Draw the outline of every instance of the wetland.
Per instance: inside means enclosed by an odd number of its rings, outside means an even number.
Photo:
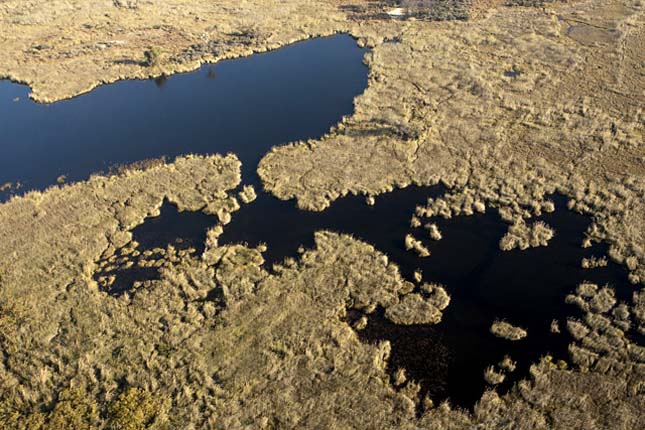
[[[391,2],[324,0],[310,3],[286,0],[277,8],[262,0],[224,0],[217,8],[189,0],[115,3],[88,6],[81,0],[44,4],[30,1],[0,5],[3,46],[0,71],[0,91],[0,428],[42,430],[361,428],[365,429],[532,428],[643,428],[645,362],[644,217],[645,198],[641,59],[645,16],[641,2],[588,0],[577,2],[396,2],[403,15],[390,19]]]
[[[361,93],[367,85],[367,69],[363,63],[364,50],[359,48],[350,36],[341,35],[299,43],[273,52],[205,66],[197,71],[156,80],[124,81],[100,87],[85,95],[51,104],[38,104],[29,99],[27,87],[0,80],[0,116],[2,120],[2,146],[0,150],[0,183],[20,184],[20,192],[55,185],[58,177],[73,182],[86,179],[92,174],[143,160],[165,157],[169,160],[184,154],[235,153],[242,162],[244,180],[257,183],[255,169],[260,159],[272,146],[323,135],[344,116],[352,113],[354,97]],[[11,190],[5,190],[0,196],[7,197]]]
[[[451,300],[438,324],[398,325],[387,319],[379,309],[367,314],[367,325],[356,332],[366,342],[389,341],[392,345],[389,367],[392,377],[400,369],[405,369],[409,378],[421,384],[420,398],[427,396],[436,403],[446,400],[459,407],[472,408],[485,390],[484,370],[510,356],[516,364],[516,368],[497,389],[504,393],[516,382],[529,376],[529,366],[548,354],[555,360],[569,361],[567,349],[572,340],[565,330],[567,318],[579,314],[574,307],[565,303],[565,299],[583,281],[612,286],[619,301],[630,304],[633,288],[629,283],[626,270],[615,262],[594,270],[586,270],[580,265],[584,258],[607,253],[607,246],[599,244],[587,249],[580,247],[591,220],[566,208],[566,197],[555,195],[555,211],[538,218],[553,227],[558,233],[548,247],[507,252],[500,249],[499,243],[506,230],[506,224],[493,209],[477,215],[435,220],[444,237],[440,241],[422,240],[432,254],[426,260],[405,249],[403,238],[409,233],[419,233],[420,228],[410,227],[410,214],[430,197],[441,196],[446,190],[442,187],[412,187],[380,195],[373,206],[367,205],[363,197],[344,197],[321,213],[299,210],[292,201],[281,201],[265,193],[238,211],[219,237],[219,244],[224,246],[241,243],[252,248],[267,246],[262,254],[267,270],[287,258],[296,259],[303,251],[314,247],[314,232],[329,231],[347,234],[373,245],[399,267],[404,278],[414,283],[415,272],[420,272],[424,280],[445,286]],[[164,247],[168,244],[191,244],[197,254],[201,253],[208,228],[217,224],[217,218],[197,213],[178,213],[172,204],[165,203],[159,217],[151,218],[133,231],[135,241],[141,245],[141,250]],[[512,321],[527,329],[528,337],[516,343],[496,337],[488,331],[497,318]],[[348,323],[354,323],[365,313],[349,307]],[[555,320],[562,333],[553,333],[551,326]]]

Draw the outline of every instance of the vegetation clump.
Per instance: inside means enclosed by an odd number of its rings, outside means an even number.
[[[108,426],[109,430],[143,430],[151,428],[160,418],[161,407],[157,401],[146,391],[140,388],[130,387],[119,396],[109,407],[109,422]]]
[[[512,6],[537,7],[543,7],[545,4],[554,2],[556,0],[508,0],[505,5]]]
[[[505,251],[509,251],[518,248],[524,250],[530,247],[547,246],[550,239],[554,236],[555,232],[552,228],[545,223],[540,221],[527,225],[524,221],[519,221],[509,227],[508,231],[504,237],[500,240],[500,248]]]
[[[160,60],[161,56],[161,52],[159,48],[154,46],[144,51],[144,64],[149,67],[154,67],[159,65]]]
[[[425,294],[426,300],[435,307],[442,311],[447,308],[450,303],[450,297],[443,285],[429,283],[425,283],[420,287],[421,291]]]
[[[499,364],[498,366],[502,369],[508,372],[514,372],[516,368],[516,362],[514,361],[507,354],[502,360]]]
[[[442,235],[437,225],[433,223],[430,223],[425,225],[425,227],[428,231],[431,239],[437,241],[442,239]]]
[[[396,304],[386,309],[385,316],[393,322],[397,324],[409,325],[416,324],[436,324],[440,322],[442,317],[442,311],[450,304],[450,298],[444,288],[438,285],[424,284],[421,289],[425,294],[412,293],[406,295]]]
[[[139,0],[113,0],[113,3],[116,8],[120,8],[134,10],[138,9],[139,5],[138,6]]]
[[[485,369],[484,373],[484,377],[487,383],[491,385],[497,385],[502,383],[505,379],[505,374],[497,370],[492,366],[490,366]]]
[[[470,8],[472,4],[472,0],[400,0],[400,6],[404,8],[408,15],[419,19],[432,20],[465,20],[469,18]]]
[[[517,341],[522,339],[527,336],[527,331],[519,327],[513,325],[505,321],[496,320],[492,325],[489,331],[494,335],[498,337],[513,341]]]
[[[57,429],[92,430],[96,429],[101,421],[100,414],[100,407],[93,398],[77,389],[66,389],[61,392],[52,411],[47,414],[45,429]]]
[[[429,218],[437,216],[440,216],[446,219],[450,219],[454,216],[470,216],[476,213],[484,213],[486,208],[484,203],[475,196],[472,190],[466,189],[458,193],[447,193],[443,196],[438,198],[430,198],[425,206],[417,206],[415,215]]]
[[[582,268],[588,269],[592,269],[596,268],[605,267],[608,265],[608,260],[605,256],[599,257],[592,256],[588,258],[583,258],[581,264]]]
[[[418,256],[424,258],[430,256],[430,251],[424,246],[422,242],[414,238],[413,234],[407,234],[405,238],[405,246],[407,250],[414,250]]]
[[[643,346],[630,343],[626,335],[635,320],[641,328],[641,303],[639,303],[639,293],[634,294],[634,305],[631,313],[628,306],[624,304],[618,304],[614,297],[614,291],[608,287],[601,288],[594,284],[586,283],[579,285],[575,293],[567,296],[567,302],[574,304],[583,312],[584,317],[580,319],[568,319],[567,324],[567,329],[577,342],[570,345],[569,352],[574,363],[584,369],[591,369],[598,372],[615,376],[631,374],[636,369],[642,373],[642,365],[645,361],[645,350]]]
[[[257,195],[253,186],[251,185],[245,185],[241,191],[239,192],[239,196],[241,201],[246,204],[248,204],[254,201],[257,197]]]
[[[427,301],[419,294],[408,294],[397,305],[389,307],[386,312],[386,317],[397,324],[403,324],[407,325],[418,324],[435,324],[441,321],[441,312]]]

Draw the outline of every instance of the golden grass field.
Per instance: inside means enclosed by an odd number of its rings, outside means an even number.
[[[553,230],[530,219],[554,208],[549,195],[556,191],[568,196],[570,208],[593,217],[584,245],[607,240],[611,259],[627,266],[634,289],[633,303],[619,303],[610,287],[583,283],[565,300],[582,310],[563,327],[573,336],[568,364],[545,357],[531,368],[531,375],[502,396],[493,389],[515,366],[511,359],[490,366],[483,375],[492,385],[471,412],[419,398],[419,385],[401,374],[396,386],[386,371],[390,344],[363,344],[345,318],[349,306],[369,313],[382,306],[391,320],[400,324],[437,323],[450,300],[441,286],[424,284],[419,295],[386,255],[355,237],[318,231],[315,246],[267,271],[263,266],[262,247],[218,246],[217,239],[240,204],[251,204],[257,195],[252,188],[241,188],[240,163],[234,155],[192,156],[23,195],[0,205],[0,429],[58,430],[227,429],[645,429],[645,348],[630,341],[629,329],[645,335],[645,68],[645,7],[640,0],[545,2],[470,2],[469,20],[396,20],[383,15],[393,5],[367,0],[222,0],[217,2],[141,0],[7,0],[0,3],[0,76],[30,85],[35,101],[50,102],[76,96],[107,82],[193,70],[205,62],[249,55],[311,37],[346,32],[371,49],[365,59],[370,71],[368,90],[355,100],[355,112],[320,139],[274,147],[257,167],[265,189],[281,199],[295,198],[302,209],[322,210],[345,194],[364,194],[369,201],[380,193],[412,184],[445,184],[450,192],[409,214],[417,219],[471,215],[494,207],[510,226],[501,248],[547,246]],[[132,253],[132,229],[157,212],[165,198],[182,209],[217,214],[220,223],[209,232],[204,255],[162,249],[160,279],[146,281],[135,293],[114,297],[102,291],[93,276],[105,261],[117,261],[127,248]],[[400,240],[422,256],[424,246],[412,236]],[[153,65],[145,65],[145,52],[154,47],[160,55]],[[601,265],[600,259],[580,264]]]

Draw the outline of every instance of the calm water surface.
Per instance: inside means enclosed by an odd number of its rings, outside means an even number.
[[[7,182],[21,182],[24,189],[42,188],[53,184],[61,174],[73,181],[86,179],[90,173],[105,170],[110,166],[163,156],[172,157],[189,153],[205,154],[234,152],[242,161],[244,178],[247,183],[255,181],[255,168],[261,157],[274,145],[321,136],[343,117],[353,112],[353,99],[366,88],[368,71],[362,60],[365,53],[350,36],[341,35],[298,43],[264,54],[205,66],[194,72],[172,76],[162,80],[132,80],[99,87],[85,95],[48,105],[37,104],[28,99],[29,88],[0,80],[0,186]]]

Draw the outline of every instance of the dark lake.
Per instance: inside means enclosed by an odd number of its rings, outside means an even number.
[[[567,210],[564,197],[553,196],[558,210],[541,218],[557,230],[548,248],[503,252],[497,246],[507,227],[493,211],[469,217],[436,220],[444,239],[433,243],[422,228],[413,232],[433,253],[425,260],[404,249],[404,236],[411,231],[410,218],[416,206],[446,191],[438,187],[411,187],[377,197],[375,207],[367,206],[363,197],[345,197],[320,214],[297,210],[294,201],[282,202],[264,193],[236,213],[220,238],[220,243],[267,243],[267,268],[289,256],[297,256],[298,246],[312,247],[314,231],[325,229],[349,233],[374,245],[400,267],[409,280],[416,269],[422,270],[425,281],[444,283],[452,299],[441,323],[434,326],[395,326],[376,312],[359,336],[367,343],[387,339],[392,343],[391,370],[401,365],[435,401],[450,399],[453,404],[470,408],[486,388],[482,374],[487,366],[497,364],[507,353],[519,366],[499,389],[506,390],[515,381],[528,376],[528,366],[547,353],[566,360],[569,341],[562,323],[577,311],[563,300],[584,280],[616,286],[619,300],[628,301],[631,290],[623,268],[611,263],[608,267],[590,270],[580,269],[581,258],[607,252],[600,244],[585,250],[580,245],[590,220]],[[253,57],[204,66],[200,70],[155,81],[125,81],[101,87],[86,95],[49,105],[38,105],[29,100],[27,87],[0,81],[0,182],[22,182],[23,189],[42,188],[54,183],[60,174],[71,180],[83,180],[91,173],[148,158],[194,153],[236,153],[243,163],[243,183],[258,185],[255,169],[259,160],[274,145],[320,136],[353,110],[353,99],[367,87],[367,70],[362,61],[364,53],[349,36],[337,36],[304,42]],[[180,213],[166,202],[159,217],[148,220],[132,232],[142,250],[181,244],[201,249],[206,229],[216,224],[216,219],[200,213]],[[528,329],[528,337],[515,343],[497,338],[488,332],[494,319],[504,319]],[[113,295],[125,294],[134,281],[156,278],[155,270],[137,270],[122,274]],[[552,319],[559,320],[563,334],[552,334],[549,329]]]
[[[28,98],[29,90],[26,86],[0,80],[0,184],[21,182],[23,189],[40,189],[53,184],[61,174],[73,181],[86,179],[91,173],[105,170],[114,165],[163,156],[170,157],[190,153],[235,153],[243,163],[243,175],[246,182],[254,182],[256,164],[273,145],[322,136],[345,115],[353,112],[353,98],[363,92],[367,84],[367,69],[362,60],[365,53],[350,36],[340,35],[297,43],[271,52],[205,66],[194,72],[153,80],[129,80],[99,87],[85,95],[48,105],[36,104]]]

